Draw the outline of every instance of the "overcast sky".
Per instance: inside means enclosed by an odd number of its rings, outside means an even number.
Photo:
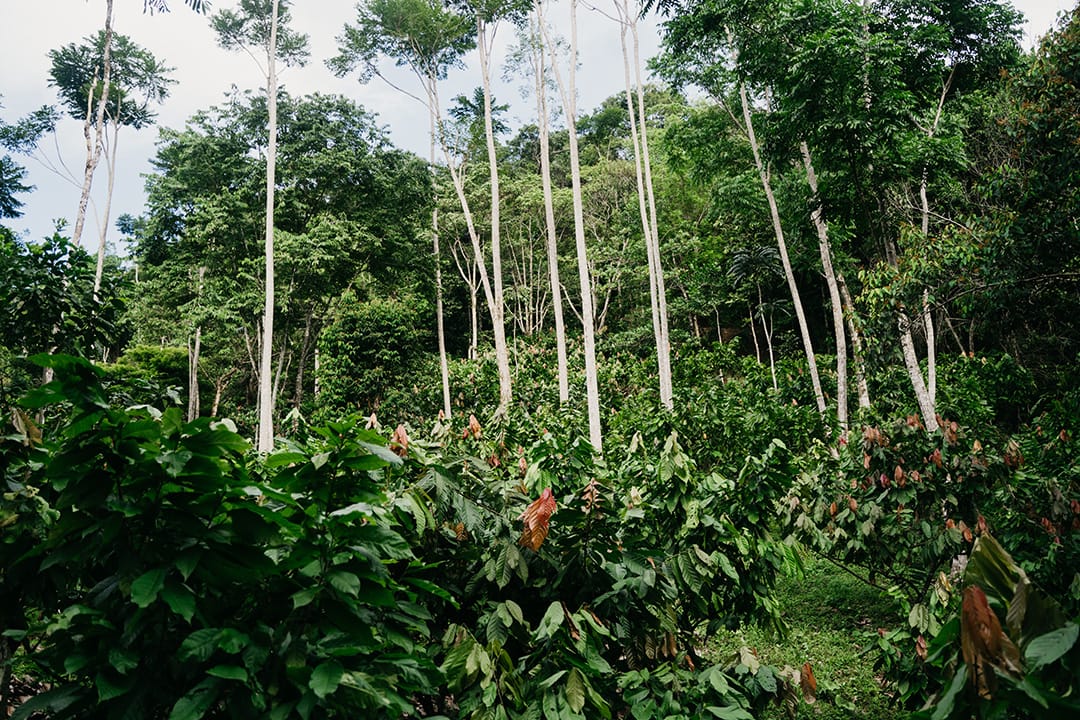
[[[178,81],[159,113],[159,125],[178,128],[196,111],[221,102],[232,87],[256,88],[264,81],[250,57],[219,50],[206,18],[189,11],[180,0],[172,0],[172,14],[144,16],[140,0],[116,0],[114,27],[176,69],[172,76]],[[43,104],[57,104],[55,89],[48,86],[48,50],[82,40],[102,27],[105,13],[103,0],[0,0],[5,36],[0,46],[0,104],[0,116],[10,122]],[[280,80],[293,96],[316,92],[345,94],[379,116],[395,144],[426,156],[428,120],[424,108],[376,79],[364,86],[353,78],[337,79],[326,68],[323,61],[336,53],[336,36],[355,15],[356,0],[294,0],[294,28],[309,35],[313,60],[305,67],[285,70]],[[86,153],[81,124],[68,117],[42,145],[40,154],[56,165],[61,160],[79,176],[77,181],[65,179],[32,158],[16,158],[28,169],[35,192],[22,195],[24,216],[4,222],[33,240],[51,234],[56,218],[74,218]],[[588,112],[623,86],[618,26],[600,14],[583,8],[579,14],[580,37],[579,112]],[[142,174],[149,172],[157,129],[121,131],[112,221],[122,213],[141,214],[144,199]],[[1058,12],[1073,7],[1075,0],[1013,0],[1026,17],[1025,45],[1029,46],[1051,26]],[[510,105],[513,125],[532,121],[531,103],[521,100],[518,80],[496,86],[496,96]],[[441,97],[449,98],[479,85],[475,61],[466,69],[453,72]],[[656,22],[649,21],[642,28],[642,55],[652,57],[658,46]],[[501,69],[514,29],[506,26],[500,29],[494,60]],[[551,11],[550,21],[568,27],[565,2]],[[94,182],[98,206],[106,184],[103,166]],[[88,215],[88,236],[97,236],[94,210]],[[236,5],[234,0],[216,0],[214,8]]]

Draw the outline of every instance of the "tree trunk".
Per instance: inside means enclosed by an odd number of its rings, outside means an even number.
[[[534,53],[534,60],[538,109],[538,121],[542,188],[544,200],[546,233],[546,246],[556,339],[559,396],[560,404],[566,404],[569,399],[568,364],[566,335],[562,304],[561,282],[558,261],[557,235],[553,201],[550,161],[549,116],[547,105],[546,68],[539,25],[542,21],[542,9],[538,0],[536,8],[537,24],[537,46]]]
[[[651,169],[649,165],[644,109],[643,104],[644,98],[638,67],[636,19],[630,13],[628,3],[624,0],[622,6],[616,5],[620,12],[621,36],[626,92],[626,101],[634,153],[639,212],[647,256],[651,313],[657,357],[658,378],[661,404],[669,410],[674,409],[671,388],[669,345],[666,336],[666,299],[661,303],[661,296],[664,291],[658,248],[658,232],[655,214],[655,201],[651,184]],[[630,69],[631,63],[626,41],[627,30],[632,28],[634,35],[634,55],[635,67],[638,77],[637,108],[635,104]]]
[[[106,247],[106,241],[109,224],[116,171],[117,156],[118,134],[121,119],[117,116],[114,120],[114,128],[111,146],[108,150],[106,161],[108,170],[107,191],[101,224],[99,230],[99,240],[97,252],[94,285],[94,298],[98,300],[103,277],[103,271]]]
[[[198,376],[198,371],[201,347],[201,324],[195,330],[193,346],[189,351],[189,377],[187,421],[191,422],[200,416],[200,400]]]
[[[488,38],[484,21],[478,17],[477,24],[478,45],[484,101],[484,119],[489,169],[491,197],[491,239],[493,290],[492,318],[497,368],[499,380],[500,398],[497,414],[506,414],[512,401],[512,384],[504,321],[505,309],[502,270],[499,209],[500,205],[499,179],[492,117]]]
[[[792,298],[819,412],[823,417],[827,411],[805,314],[787,250],[778,208],[771,184],[769,172],[762,159],[753,126],[745,85],[740,85],[740,98],[747,132],[756,165],[770,209],[772,222],[785,275]]]
[[[910,329],[910,318],[905,314],[901,314],[899,321],[901,347],[904,361],[926,429],[930,432],[938,431],[939,427],[936,418],[936,413],[933,400],[930,395],[920,367]]]
[[[201,347],[201,322],[196,326],[193,347],[189,354],[189,373],[188,406],[187,420],[191,422],[201,414],[198,375]],[[203,265],[198,268],[196,284],[196,319],[201,315],[201,299],[207,266]]]
[[[451,404],[448,361],[446,347],[444,323],[443,291],[441,269],[440,240],[438,218],[438,205],[437,200],[432,207],[432,237],[435,274],[437,337],[439,353],[444,416],[448,419],[451,417]],[[429,107],[430,135],[430,160],[433,177],[436,163],[437,115],[434,108]],[[429,74],[427,82],[434,84],[438,79]]]
[[[836,272],[837,282],[844,308],[844,315],[853,350],[856,382],[858,397],[858,406],[862,409],[869,409],[871,405],[865,370],[865,361],[864,346],[861,333],[857,325],[853,303],[845,280],[842,272]]]
[[[268,139],[266,181],[265,258],[265,302],[263,322],[263,336],[259,380],[259,406],[258,449],[259,453],[268,453],[273,449],[274,435],[274,416],[272,376],[273,356],[273,329],[275,296],[274,287],[274,216],[276,155],[277,143],[277,95],[276,50],[279,0],[273,0],[269,46],[267,51]]]
[[[846,435],[848,428],[847,342],[845,333],[843,305],[832,261],[832,254],[828,234],[828,228],[822,213],[821,206],[818,196],[818,184],[807,143],[803,141],[800,146],[808,183],[812,192],[814,207],[810,214],[819,239],[819,251],[830,298],[836,350],[837,398],[837,417],[841,434]]]
[[[654,269],[654,281],[656,286],[661,342],[658,348],[659,372],[661,401],[669,410],[673,408],[673,390],[670,355],[670,340],[665,281],[661,257],[656,204],[651,168],[651,164],[644,105],[644,87],[641,75],[640,46],[636,20],[630,25],[633,39],[633,55],[638,97],[637,111],[645,179],[645,186],[649,205]]]
[[[306,314],[304,331],[294,389],[294,400],[293,404],[296,415],[293,425],[293,433],[299,432],[299,414],[303,399],[304,391],[305,369],[311,345],[311,332],[313,321],[313,310],[309,309]]]
[[[564,84],[558,66],[553,44],[546,38],[548,47],[566,115],[570,156],[576,249],[581,299],[587,407],[590,441],[597,453],[602,453],[602,439],[595,344],[595,326],[593,300],[585,237],[580,164],[576,125],[576,92],[575,81],[577,57],[577,0],[570,0],[571,29],[570,60],[568,71],[568,81]]]
[[[89,112],[84,128],[87,147],[87,158],[84,171],[84,179],[72,235],[72,243],[76,246],[80,246],[85,220],[86,212],[89,201],[93,178],[100,159],[107,101],[109,96],[111,79],[111,46],[113,35],[113,14],[114,0],[106,0],[106,16],[104,34],[102,81],[102,93],[97,105],[94,127],[95,138],[91,142],[90,131]],[[94,92],[94,84],[90,90],[91,100]]]

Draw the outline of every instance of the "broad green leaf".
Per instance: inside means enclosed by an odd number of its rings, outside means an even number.
[[[954,708],[957,696],[962,692],[965,686],[968,674],[968,668],[966,664],[961,664],[947,689],[936,706],[930,720],[945,720],[951,715]]]
[[[207,661],[217,648],[218,640],[222,631],[218,628],[205,628],[193,632],[183,641],[178,652],[178,658],[181,662],[196,661]]]
[[[549,688],[555,684],[562,677],[567,674],[568,670],[561,670],[554,673],[550,676],[539,683],[540,687]]]
[[[717,561],[723,573],[733,580],[738,581],[740,580],[738,573],[727,556],[723,553],[717,552],[715,555]]]
[[[208,678],[195,687],[176,702],[167,720],[199,720],[213,704],[217,697],[220,681],[213,678]]]
[[[131,583],[131,598],[134,603],[142,608],[148,607],[157,597],[163,587],[167,569],[159,568],[145,573]]]
[[[585,703],[585,693],[583,681],[578,668],[572,668],[567,678],[565,692],[567,702],[571,709],[576,713],[580,713]]]
[[[726,706],[724,707],[710,706],[705,709],[721,720],[754,720],[753,716],[745,710],[736,706]]]
[[[186,621],[190,623],[194,615],[196,607],[196,599],[192,591],[185,586],[171,583],[167,583],[161,592],[161,597],[175,614],[182,616]]]
[[[225,628],[221,632],[218,642],[218,647],[230,654],[237,654],[241,652],[249,646],[251,641],[250,636],[233,628]]]
[[[536,633],[536,639],[541,640],[552,636],[556,630],[560,627],[564,620],[564,612],[560,602],[556,601],[550,604],[539,624]]]
[[[263,462],[264,467],[271,469],[289,465],[305,463],[308,459],[303,453],[287,451],[280,451],[268,455]]]
[[[1034,638],[1028,645],[1025,651],[1025,657],[1033,670],[1044,665],[1054,662],[1059,659],[1075,646],[1080,634],[1080,625],[1070,623],[1064,627]]]
[[[216,665],[206,671],[208,675],[228,680],[234,680],[244,682],[248,679],[247,671],[242,667],[234,665]]]
[[[95,678],[95,684],[98,694],[99,701],[104,701],[113,699],[128,693],[133,686],[135,681],[135,677],[116,676],[110,670],[103,670],[98,672]]]
[[[339,591],[353,597],[357,597],[361,586],[360,579],[354,574],[347,571],[338,570],[332,572],[327,575],[327,579],[330,585]]]
[[[298,591],[291,596],[294,609],[306,606],[311,603],[318,594],[318,588],[310,588]]]
[[[330,661],[321,664],[315,668],[310,679],[309,686],[319,698],[324,698],[335,691],[341,682],[344,671],[343,667],[335,661]]]

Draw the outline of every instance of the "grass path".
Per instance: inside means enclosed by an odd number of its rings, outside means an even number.
[[[862,651],[873,639],[878,627],[893,626],[898,622],[892,602],[886,595],[826,561],[813,556],[806,556],[804,577],[782,577],[778,587],[778,596],[788,630],[784,638],[769,629],[753,626],[734,631],[722,631],[710,639],[709,649],[715,659],[730,658],[744,645],[754,649],[760,662],[780,667],[787,665],[797,668],[809,661],[817,680],[819,701],[813,705],[800,707],[798,717],[831,720],[862,718],[877,720],[899,720],[908,714],[893,705],[874,672],[875,650]],[[785,718],[781,709],[772,709],[765,718]]]

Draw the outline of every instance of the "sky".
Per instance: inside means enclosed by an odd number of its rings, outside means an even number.
[[[181,128],[194,112],[221,103],[232,88],[256,89],[264,82],[260,70],[249,56],[220,49],[206,18],[189,10],[181,0],[171,0],[171,14],[144,15],[140,0],[115,0],[115,28],[173,68],[177,83],[158,114],[159,127]],[[55,89],[48,85],[49,50],[85,39],[104,26],[104,0],[0,0],[0,14],[5,32],[0,47],[0,116],[9,123],[44,104],[58,104]],[[428,122],[425,108],[376,78],[364,86],[354,78],[335,78],[323,62],[337,52],[336,38],[355,15],[356,0],[293,0],[293,28],[310,36],[311,60],[306,67],[285,69],[279,80],[292,96],[316,92],[344,94],[376,114],[394,144],[426,157]],[[22,195],[23,217],[4,220],[6,225],[32,241],[52,234],[57,219],[73,220],[80,192],[86,150],[80,122],[66,117],[39,148],[38,158],[15,157],[29,172],[27,180],[36,190]],[[618,24],[582,3],[579,12],[579,113],[587,113],[624,86]],[[118,167],[110,224],[122,213],[141,214],[145,197],[143,176],[149,172],[159,130],[152,127],[141,130],[122,128],[118,150]],[[1028,48],[1052,26],[1058,13],[1074,6],[1076,0],[1014,0],[1014,4],[1027,18],[1024,42]],[[498,80],[495,97],[510,104],[511,125],[515,127],[533,121],[532,102],[522,100],[523,79]],[[474,53],[465,69],[453,71],[441,93],[444,99],[468,92],[480,82]],[[106,179],[103,166],[95,179],[93,205],[88,214],[86,237],[97,237]],[[642,58],[652,57],[659,46],[657,21],[648,19],[641,27]],[[500,27],[493,56],[495,67],[501,69],[514,38],[513,27]],[[563,34],[569,34],[568,4],[561,3],[550,11],[550,19]],[[417,89],[407,74],[394,75],[388,64],[387,72],[408,89]],[[214,9],[235,6],[235,0],[216,0]]]

